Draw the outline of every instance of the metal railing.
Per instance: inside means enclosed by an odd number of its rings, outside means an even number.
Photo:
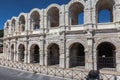
[[[61,68],[57,66],[42,66],[38,64],[31,64],[25,63],[14,61],[7,60],[3,59],[0,59],[0,65],[3,66],[9,67],[12,68],[16,68],[22,70],[29,71],[35,73],[39,73],[47,75],[50,75],[59,77],[72,79],[77,80],[87,80],[86,77],[87,76],[89,71],[82,70],[70,68],[66,69],[68,68]],[[120,73],[119,75],[117,74],[118,75],[113,74],[113,75],[108,74],[108,75],[104,73],[100,73],[102,74],[100,75],[103,79],[104,80],[120,80]],[[116,78],[118,79],[115,79]]]
[[[116,64],[115,57],[98,57],[98,63],[97,61],[98,65],[98,69],[101,69],[106,68],[108,69],[111,68],[109,69],[116,68]]]
[[[83,66],[85,66],[85,57],[83,56],[78,56],[76,57],[70,57],[70,67]]]
[[[54,58],[49,57],[48,60],[48,65],[58,65],[59,63],[59,57],[57,58],[58,57]]]

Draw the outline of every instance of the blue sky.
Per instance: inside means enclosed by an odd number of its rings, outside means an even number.
[[[22,12],[28,13],[29,12],[34,8],[41,8],[39,9],[44,8],[45,8],[49,6],[50,4],[54,3],[61,4],[59,5],[63,4],[67,4],[70,0],[1,0],[0,3],[0,29],[3,29],[4,25],[4,23],[5,23],[7,19],[11,19],[13,15],[14,16],[17,16]],[[99,22],[105,22],[103,21],[108,22],[109,22],[109,19],[105,18],[109,16],[106,11],[102,11],[104,12],[101,12],[99,16],[100,16],[99,20],[101,21]],[[83,21],[79,21],[79,23],[83,23]],[[83,18],[82,15],[81,16],[80,14],[81,18]]]
[[[70,0],[1,0],[0,3],[0,29],[3,29],[4,25],[4,23],[5,23],[7,19],[11,19],[12,16],[17,16],[22,12],[30,12],[31,9],[36,8],[41,8],[39,9],[44,8],[45,8],[51,4],[54,3],[61,4],[59,5],[63,4],[67,4]]]

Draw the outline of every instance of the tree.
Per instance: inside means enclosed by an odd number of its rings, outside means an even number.
[[[4,30],[2,30],[4,29],[0,30],[0,37],[3,37],[4,33]]]

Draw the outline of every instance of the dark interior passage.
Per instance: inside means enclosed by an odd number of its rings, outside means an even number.
[[[105,68],[115,68],[116,64],[116,59],[115,61],[116,56],[114,55],[116,55],[115,50],[115,46],[112,44],[108,42],[103,42],[105,43],[101,43],[98,47],[97,49],[98,53],[98,63],[97,61],[98,65],[98,69]]]
[[[85,66],[85,57],[84,46],[83,45],[79,43],[75,43],[75,45],[74,43],[70,49],[70,67],[83,66]]]
[[[51,44],[48,48],[48,65],[55,65],[59,64],[59,46],[56,44]]]
[[[20,44],[19,47],[19,55],[18,53],[19,57],[19,59],[21,62],[25,62],[24,61],[25,52],[24,54],[25,49],[24,45]]]
[[[37,45],[32,45],[31,50],[31,62],[34,63],[39,63],[39,59],[40,61],[39,56],[40,58],[39,51],[39,46]]]

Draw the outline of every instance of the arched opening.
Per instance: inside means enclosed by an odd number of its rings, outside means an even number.
[[[107,68],[115,68],[116,66],[116,54],[115,49],[116,49],[114,45],[112,43],[106,42],[102,42],[104,43],[99,44],[97,48],[97,62],[98,66],[97,64],[98,68],[98,69]]]
[[[15,30],[15,27],[16,21],[17,20],[13,19],[11,24],[11,28],[12,34]]]
[[[24,53],[25,49],[25,48],[23,44],[20,44],[18,48],[18,55],[19,61],[24,62],[24,61],[25,51]]]
[[[96,9],[97,13],[96,11],[97,15],[97,22],[100,23],[109,22],[113,22],[113,5],[116,3],[112,0],[99,0],[96,6],[97,11]],[[106,5],[107,5],[107,6],[106,7]]]
[[[81,3],[77,2],[76,2],[72,4],[71,5],[69,8],[69,13],[70,21],[70,25],[74,25],[83,24],[84,22],[84,7]]]
[[[70,62],[69,60],[70,66],[71,67],[84,66],[85,66],[85,57],[84,46],[82,44],[78,43],[74,43],[74,45],[73,43],[69,49],[70,53],[69,51],[70,55],[69,53]]]
[[[25,18],[22,14],[22,16],[20,16],[19,21],[19,27],[20,31],[23,31],[21,32],[25,31]]]
[[[32,29],[34,30],[38,30],[40,27],[40,15],[38,11],[34,11],[34,13],[33,11],[30,17],[31,19],[31,23],[30,21]]]
[[[48,22],[47,20],[48,24],[48,27],[58,27],[59,25],[59,9],[57,7],[53,7],[49,9],[47,13],[47,16],[48,20],[47,18]]]
[[[12,44],[11,47],[11,60],[14,60],[14,44]]]
[[[60,56],[59,51],[59,46],[56,44],[54,43],[48,46],[48,65],[58,65],[59,63],[59,54]]]
[[[33,63],[39,63],[40,62],[40,58],[38,57],[40,57],[39,53],[40,55],[39,50],[39,46],[35,44],[31,46],[30,51],[30,62]]]

